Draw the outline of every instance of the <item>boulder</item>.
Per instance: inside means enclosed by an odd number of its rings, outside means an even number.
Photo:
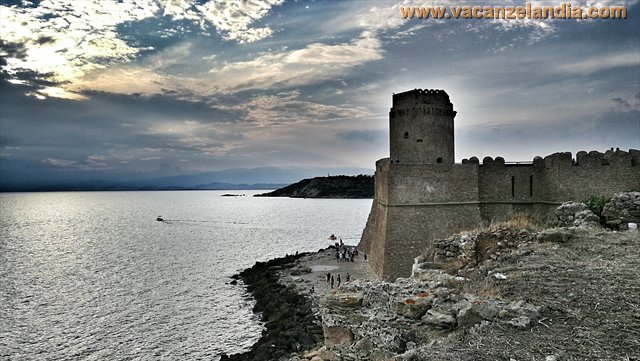
[[[555,214],[558,220],[560,226],[566,227],[573,226],[574,221],[576,213],[582,212],[589,209],[585,203],[579,202],[565,202],[555,210]]]
[[[396,304],[396,310],[398,314],[411,319],[419,319],[426,314],[426,312],[430,309],[433,302],[433,297],[418,297],[414,298],[408,298]]]
[[[498,317],[501,308],[497,302],[488,300],[486,301],[478,301],[470,302],[467,300],[463,300],[454,305],[454,309],[457,309],[457,317],[456,317],[458,326],[462,326],[467,327],[472,326],[481,322],[484,320],[491,321]]]
[[[457,323],[455,318],[448,312],[444,310],[432,308],[428,310],[426,314],[422,318],[422,322],[429,325],[442,329],[446,329],[455,327]]]
[[[394,314],[391,307],[390,285],[386,283],[372,283],[363,293],[362,305],[371,310],[372,313],[382,316],[393,316]]]

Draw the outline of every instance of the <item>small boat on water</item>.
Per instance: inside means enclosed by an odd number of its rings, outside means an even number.
[[[162,216],[158,216],[156,220],[157,221],[163,222],[164,220]]]

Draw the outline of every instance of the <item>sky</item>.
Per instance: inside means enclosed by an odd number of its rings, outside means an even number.
[[[40,1],[0,1],[0,183],[76,179],[141,178],[240,168],[273,167],[353,167],[373,169],[375,160],[389,156],[388,117],[392,94],[416,88],[446,90],[455,108],[456,159],[501,155],[508,161],[525,161],[559,151],[604,150],[614,147],[640,149],[640,6],[637,0],[570,1],[573,7],[590,4],[627,6],[627,20],[466,20],[402,19],[400,6],[431,6],[431,1],[159,0],[129,0],[72,1],[48,0]],[[520,1],[481,2],[439,1],[439,5],[523,5]],[[558,6],[562,1],[538,1],[533,4]]]

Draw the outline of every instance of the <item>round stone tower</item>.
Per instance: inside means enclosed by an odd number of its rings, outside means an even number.
[[[439,163],[454,164],[454,118],[456,114],[448,95],[444,90],[416,89],[393,95],[393,105],[390,111],[390,158],[392,162],[431,164]]]

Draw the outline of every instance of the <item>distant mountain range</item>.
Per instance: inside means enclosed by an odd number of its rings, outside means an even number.
[[[301,181],[268,193],[256,195],[256,197],[280,197],[303,198],[373,198],[374,194],[374,177],[370,175],[346,176],[317,177],[309,179],[305,179]]]
[[[207,172],[192,173],[174,176],[156,177],[140,179],[139,175],[127,177],[122,175],[116,179],[112,179],[106,176],[98,179],[71,181],[46,181],[32,180],[19,182],[8,179],[0,179],[0,191],[107,191],[130,190],[247,190],[251,189],[260,190],[270,190],[280,188],[303,179],[324,175],[337,174],[352,175],[373,173],[372,169],[349,167],[332,168],[314,167],[262,167],[247,169],[231,169]]]

